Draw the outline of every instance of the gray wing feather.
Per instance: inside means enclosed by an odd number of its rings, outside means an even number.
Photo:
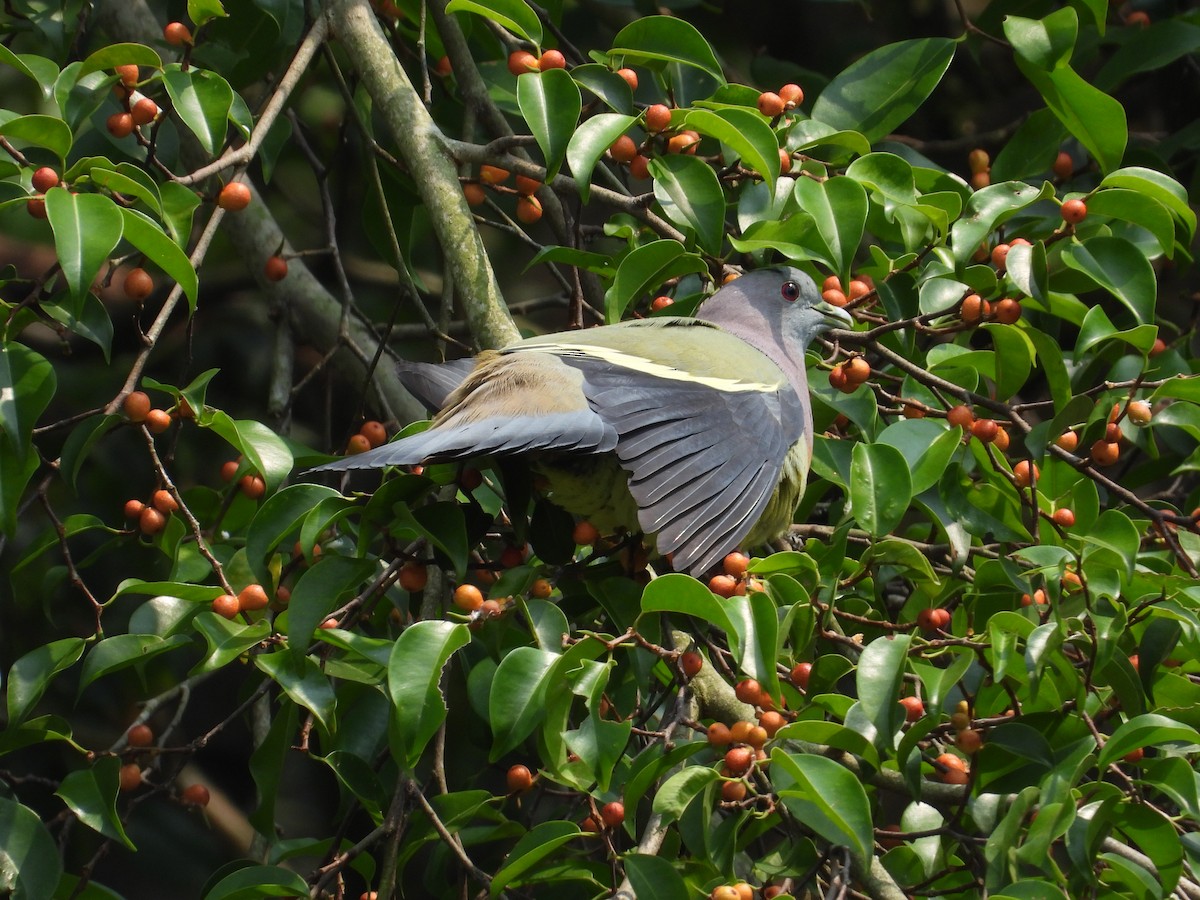
[[[397,374],[400,381],[409,392],[430,411],[440,410],[445,404],[448,395],[456,389],[473,369],[476,361],[472,358],[464,358],[439,364],[407,361],[398,361],[397,366]]]

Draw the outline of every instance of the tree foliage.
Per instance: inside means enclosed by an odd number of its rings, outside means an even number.
[[[955,4],[963,18],[919,23],[898,3],[873,46],[814,45],[808,69],[778,49],[752,56],[714,13],[680,3],[675,15],[643,15],[624,5],[511,0],[268,2],[190,0],[186,6],[128,2],[58,7],[17,2],[0,35],[0,230],[13,263],[0,270],[0,547],[4,568],[6,718],[0,736],[0,888],[19,898],[159,895],[191,876],[207,896],[608,896],[660,897],[817,895],[1059,897],[1200,895],[1200,698],[1197,485],[1200,398],[1191,330],[1197,129],[1144,87],[1171,83],[1193,115],[1200,16],[1099,1]],[[680,574],[538,500],[505,496],[497,472],[444,465],[391,474],[369,495],[302,474],[334,452],[371,446],[422,416],[388,362],[500,346],[520,332],[690,311],[723,278],[782,259],[804,268],[857,320],[807,356],[817,424],[812,475],[787,550],[730,560],[709,584]],[[992,79],[1010,94],[991,112],[963,98]],[[836,17],[851,4],[808,4]]]

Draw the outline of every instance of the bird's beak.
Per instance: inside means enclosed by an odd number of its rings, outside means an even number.
[[[844,309],[833,305],[822,299],[812,307],[824,317],[828,328],[852,328],[854,323],[852,316]]]

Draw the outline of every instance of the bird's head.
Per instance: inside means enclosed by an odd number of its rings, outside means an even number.
[[[816,284],[805,272],[793,267],[780,266],[754,270],[725,285],[704,303],[698,313],[698,318],[715,324],[738,335],[773,358],[784,357],[802,367],[805,348],[821,333],[833,327],[851,327],[854,321],[847,312],[824,301]]]

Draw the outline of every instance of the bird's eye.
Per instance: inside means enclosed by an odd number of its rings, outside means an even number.
[[[801,291],[799,285],[792,281],[787,281],[781,287],[781,296],[790,303],[796,301],[800,296]]]

